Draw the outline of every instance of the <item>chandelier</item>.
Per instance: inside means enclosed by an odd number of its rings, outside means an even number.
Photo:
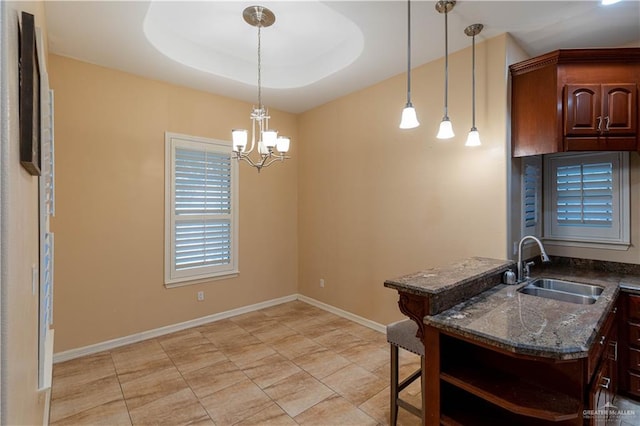
[[[249,6],[243,12],[243,18],[248,24],[257,28],[258,42],[257,46],[258,60],[258,100],[257,107],[254,106],[250,116],[252,124],[251,144],[247,151],[248,131],[244,129],[232,129],[232,135],[234,159],[245,161],[260,172],[261,169],[269,166],[277,161],[282,161],[291,158],[285,154],[289,151],[290,141],[289,137],[279,136],[277,131],[269,128],[269,118],[268,111],[262,103],[261,82],[261,28],[271,26],[275,21],[275,15],[268,8],[260,6]],[[252,160],[251,155],[255,148],[258,152]]]

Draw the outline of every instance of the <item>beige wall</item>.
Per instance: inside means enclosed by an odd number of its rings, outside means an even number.
[[[250,104],[151,80],[58,56],[50,55],[50,81],[55,92],[56,144],[56,216],[51,224],[56,238],[54,325],[56,330],[55,353],[133,334],[297,293],[297,163],[299,140],[295,115],[271,111],[272,120],[282,134],[291,135],[293,160],[273,166],[260,174],[244,164],[240,164],[240,200],[239,277],[166,290],[163,284],[164,210],[164,131],[229,140],[231,128],[249,127]],[[205,301],[197,302],[196,292],[205,291]]]
[[[2,343],[2,394],[1,423],[12,425],[24,424],[33,425],[42,424],[48,392],[38,392],[38,294],[32,291],[32,265],[38,265],[38,178],[31,176],[19,163],[18,82],[18,18],[22,10],[35,15],[35,24],[46,32],[43,2],[3,2],[0,6],[3,21],[0,27],[2,43],[0,49],[2,57],[2,139],[1,160],[2,198]]]
[[[382,286],[385,279],[473,255],[505,258],[506,224],[506,153],[507,84],[505,68],[505,54],[507,35],[503,35],[477,44],[477,126],[481,134],[483,146],[475,148],[464,147],[464,143],[471,124],[471,48],[450,55],[449,112],[457,137],[444,143],[434,138],[443,113],[443,59],[414,69],[412,75],[412,99],[422,125],[415,130],[398,130],[400,114],[406,100],[406,76],[400,75],[302,114],[300,118],[299,205],[299,287],[300,293],[383,324],[402,317],[396,305],[397,293]],[[325,279],[325,288],[318,286],[321,278]]]

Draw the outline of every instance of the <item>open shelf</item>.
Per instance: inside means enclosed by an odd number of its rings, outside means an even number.
[[[442,396],[443,400],[440,424],[444,426],[460,426],[464,425],[483,426],[560,426],[581,424],[581,420],[575,419],[557,422],[518,415],[486,402],[482,399],[447,383],[442,383]]]
[[[557,391],[547,389],[540,386],[523,381],[515,375],[506,373],[493,369],[474,368],[461,366],[454,366],[440,373],[441,379],[482,399],[516,414],[554,422],[575,419],[581,414],[582,406],[579,400]]]

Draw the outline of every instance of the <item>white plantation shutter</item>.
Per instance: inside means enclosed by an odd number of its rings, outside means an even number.
[[[612,244],[629,244],[629,215],[628,154],[621,152],[579,154],[548,156],[545,160],[547,191],[545,207],[545,239]]]
[[[557,167],[556,172],[556,186],[557,190],[556,207],[556,220],[561,225],[578,225],[611,227],[613,222],[613,163],[580,164]]]
[[[530,157],[523,157],[522,162],[522,178],[521,182],[522,206],[522,236],[527,235],[532,235],[541,237],[542,195],[542,164],[540,156],[532,156]]]
[[[175,156],[175,249],[174,266],[176,270],[181,270],[231,263],[231,222],[229,216],[231,212],[231,160],[230,155],[176,147]]]
[[[174,260],[174,269],[181,270],[216,265],[227,264],[231,263],[231,225],[229,221],[202,219],[198,220],[176,220],[175,231],[176,246]]]
[[[177,135],[167,134],[167,140],[170,172],[169,193],[167,198],[171,200],[169,208],[170,223],[168,227],[171,243],[167,250],[167,283],[205,278],[236,273],[235,208],[236,188],[235,163],[231,161],[231,151],[229,143]]]

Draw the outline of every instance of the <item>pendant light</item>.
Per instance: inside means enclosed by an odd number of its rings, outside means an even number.
[[[445,17],[445,74],[444,107],[444,115],[436,137],[439,139],[449,139],[455,136],[453,130],[451,122],[448,116],[448,21],[447,17],[449,12],[452,10],[456,3],[456,1],[450,0],[441,0],[436,3],[436,9],[439,13],[443,13]]]
[[[407,7],[408,15],[407,22],[407,102],[405,107],[402,112],[401,122],[399,126],[400,129],[409,129],[418,127],[420,123],[417,119],[416,112],[411,102],[411,1],[407,0]]]
[[[465,145],[468,146],[479,146],[481,145],[479,133],[475,124],[475,91],[475,36],[480,33],[483,28],[483,24],[473,24],[464,29],[466,35],[472,37],[472,126],[467,138]]]

